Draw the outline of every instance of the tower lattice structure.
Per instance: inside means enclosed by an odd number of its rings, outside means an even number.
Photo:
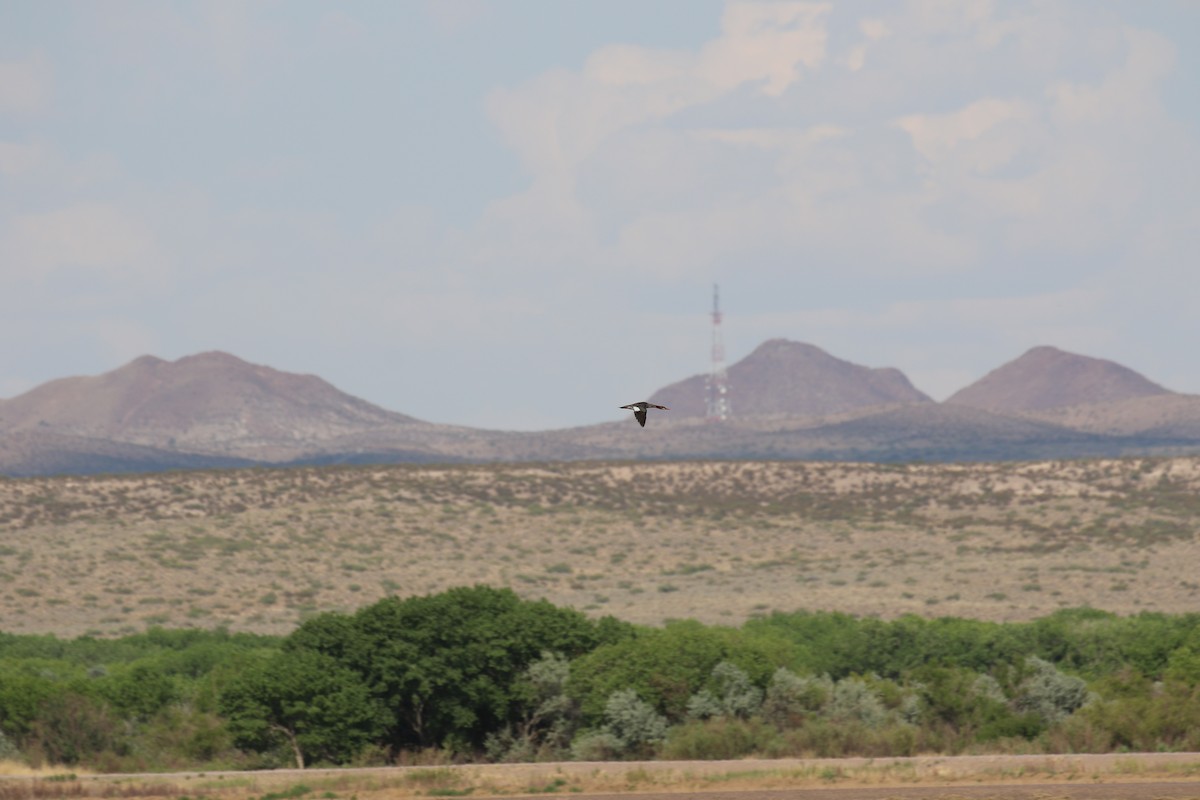
[[[729,419],[731,415],[728,380],[726,371],[724,347],[722,337],[722,316],[719,306],[719,286],[714,283],[712,318],[712,339],[710,372],[706,382],[706,419],[710,422],[721,422]]]

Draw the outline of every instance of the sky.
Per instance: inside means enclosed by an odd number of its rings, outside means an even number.
[[[170,360],[214,349],[289,372],[316,374],[354,396],[432,422],[511,430],[545,429],[624,419],[619,407],[710,367],[712,285],[719,284],[728,364],[774,337],[806,342],[859,365],[900,368],[919,389],[940,400],[1038,344],[1116,361],[1177,392],[1200,392],[1200,4],[1191,0],[929,0],[831,3],[692,0],[171,1],[0,0],[0,388],[7,399],[57,377],[102,374],[146,353]]]

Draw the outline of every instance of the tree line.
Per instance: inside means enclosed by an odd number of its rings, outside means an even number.
[[[386,598],[352,613],[320,613],[283,638],[215,630],[153,630],[117,639],[0,635],[0,758],[118,770],[384,764],[421,758],[490,761],[767,756],[901,756],[924,752],[1089,752],[1200,749],[1200,615],[1141,614],[1125,618],[1089,609],[1065,610],[1031,622],[1007,623],[909,616],[890,621],[828,612],[776,613],[733,628],[684,620],[650,628],[520,598],[510,590],[475,585],[412,598]]]

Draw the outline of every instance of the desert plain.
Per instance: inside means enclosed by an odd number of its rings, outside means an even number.
[[[889,618],[910,614],[1006,621],[1033,619],[1063,608],[1088,606],[1124,615],[1147,611],[1178,613],[1200,609],[1200,458],[1129,458],[971,464],[871,464],[797,461],[605,462],[522,464],[343,466],[167,472],[136,475],[0,479],[0,630],[10,633],[121,635],[159,625],[286,633],[307,617],[327,610],[349,612],[389,595],[429,594],[462,584],[504,585],[529,598],[649,625],[680,617],[733,626],[773,611],[830,610]]]

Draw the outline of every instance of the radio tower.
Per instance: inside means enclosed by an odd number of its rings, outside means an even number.
[[[719,308],[719,287],[714,283],[712,319],[711,369],[706,384],[706,421],[711,422],[719,422],[728,420],[731,414],[730,409],[724,350],[721,332],[722,317]]]

